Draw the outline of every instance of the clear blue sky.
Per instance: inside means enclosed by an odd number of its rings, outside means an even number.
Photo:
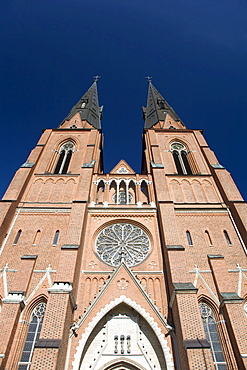
[[[101,76],[98,86],[100,102],[104,107],[102,126],[105,137],[104,153],[105,171],[109,171],[123,157],[138,172],[140,171],[141,151],[141,138],[143,126],[141,106],[146,105],[147,83],[144,77],[148,75],[153,76],[153,83],[189,128],[203,129],[208,143],[216,153],[220,163],[230,171],[245,199],[247,198],[246,169],[247,106],[246,101],[247,71],[247,0],[124,0],[0,0],[0,43],[1,53],[0,62],[1,94],[0,98],[1,146],[1,174],[0,195],[4,192],[14,173],[25,160],[37,141],[43,128],[56,128],[71,108],[79,99],[92,83],[95,73]]]

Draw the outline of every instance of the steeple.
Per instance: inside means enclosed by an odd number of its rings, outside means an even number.
[[[61,125],[66,121],[68,121],[77,113],[79,113],[82,121],[86,121],[95,128],[97,129],[101,129],[101,122],[100,122],[102,114],[103,108],[103,106],[99,106],[97,87],[97,80],[99,76],[96,76],[94,81],[90,88],[87,91],[78,102],[71,110],[62,122]]]
[[[164,98],[153,85],[150,77],[147,77],[149,82],[148,96],[147,101],[147,108],[143,107],[143,112],[145,123],[145,124],[144,128],[148,129],[153,127],[156,124],[161,121],[165,121],[168,114],[169,114],[171,118],[175,121],[179,122],[184,126],[183,122],[180,119],[173,109],[167,102]]]

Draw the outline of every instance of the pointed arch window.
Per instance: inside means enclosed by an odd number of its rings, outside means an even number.
[[[19,229],[17,233],[13,244],[16,245],[17,244],[22,233],[22,232],[21,228],[20,231]]]
[[[227,367],[222,348],[217,328],[218,324],[215,319],[214,315],[211,309],[205,302],[199,304],[201,316],[205,332],[207,341],[209,342],[214,362],[215,368],[217,370],[227,370]]]
[[[223,232],[228,245],[231,246],[232,246],[231,240],[226,230],[223,231]]]
[[[192,175],[192,171],[188,160],[188,155],[189,153],[184,145],[178,142],[175,142],[171,144],[171,150],[174,160],[176,166],[177,172],[180,175]]]
[[[44,316],[46,307],[46,303],[44,302],[40,302],[34,309],[31,315],[28,332],[27,335],[22,354],[21,359],[19,363],[18,370],[29,370],[31,366],[32,358],[35,345],[37,342],[39,338],[42,326]]]
[[[209,245],[209,246],[213,246],[211,237],[208,231],[206,229],[205,234],[206,238]]]
[[[190,233],[187,229],[186,234],[186,235],[189,246],[193,246],[192,238]]]
[[[72,155],[72,154],[74,151],[74,144],[70,141],[62,145],[59,151],[59,156],[56,167],[55,168],[54,174],[66,174],[68,170],[69,165]]]
[[[34,237],[33,244],[34,245],[36,245],[39,240],[40,235],[41,231],[39,230],[38,229]]]
[[[56,246],[57,245],[60,232],[58,229],[55,233],[54,239],[53,242],[53,246]]]
[[[140,188],[142,193],[143,193],[146,198],[146,201],[143,203],[149,203],[149,196],[148,187],[146,181],[143,180],[141,183],[141,188]]]

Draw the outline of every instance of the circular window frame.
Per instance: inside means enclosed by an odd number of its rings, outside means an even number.
[[[148,245],[145,246],[149,249],[145,252],[145,253],[142,259],[133,263],[128,263],[125,258],[123,260],[125,264],[129,267],[134,267],[142,263],[151,255],[152,251],[152,239],[149,232],[144,228],[138,224],[129,222],[129,220],[121,220],[123,221],[107,224],[101,227],[98,231],[95,237],[94,246],[94,251],[98,259],[105,264],[112,267],[117,268],[121,263],[120,257],[117,258],[118,263],[109,262],[109,256],[108,261],[103,259],[102,254],[103,253],[100,254],[98,250],[98,240],[101,234],[107,229],[113,228],[114,226],[121,225],[126,225],[130,226],[134,229],[140,229],[141,231],[140,237],[145,236],[146,239],[147,237]],[[118,241],[119,244],[115,248],[123,248],[127,251],[125,254],[125,256],[128,251],[128,245],[126,246],[127,245],[120,246],[120,241]],[[140,248],[141,247],[137,248],[139,252],[137,253],[140,253]],[[112,251],[114,251],[114,246],[113,248],[112,246]]]

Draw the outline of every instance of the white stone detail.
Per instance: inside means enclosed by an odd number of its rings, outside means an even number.
[[[174,366],[172,356],[166,340],[164,335],[158,325],[150,315],[150,314],[146,312],[144,308],[143,308],[138,304],[134,301],[122,294],[120,297],[112,301],[99,311],[86,328],[84,333],[79,341],[79,343],[76,349],[76,352],[74,356],[74,360],[72,364],[72,370],[79,370],[81,356],[85,345],[92,331],[101,319],[111,310],[115,307],[122,303],[124,303],[131,307],[141,315],[148,323],[152,328],[156,335],[163,351],[166,362],[167,370],[174,370]]]
[[[59,282],[55,282],[52,287],[48,289],[48,292],[53,293],[70,293],[72,290],[72,284],[70,283]]]
[[[45,271],[45,273],[44,275],[34,289],[29,296],[25,301],[25,302],[23,303],[28,304],[34,295],[43,283],[47,277],[47,279],[49,288],[53,287],[52,286],[52,281],[50,273],[56,271],[52,270],[51,265],[49,264]]]
[[[129,172],[125,167],[120,167],[117,171],[118,174],[125,174]]]
[[[10,292],[8,296],[2,300],[5,303],[19,303],[23,301],[24,299],[24,295],[21,293],[15,292],[17,293],[13,292],[13,293]]]

